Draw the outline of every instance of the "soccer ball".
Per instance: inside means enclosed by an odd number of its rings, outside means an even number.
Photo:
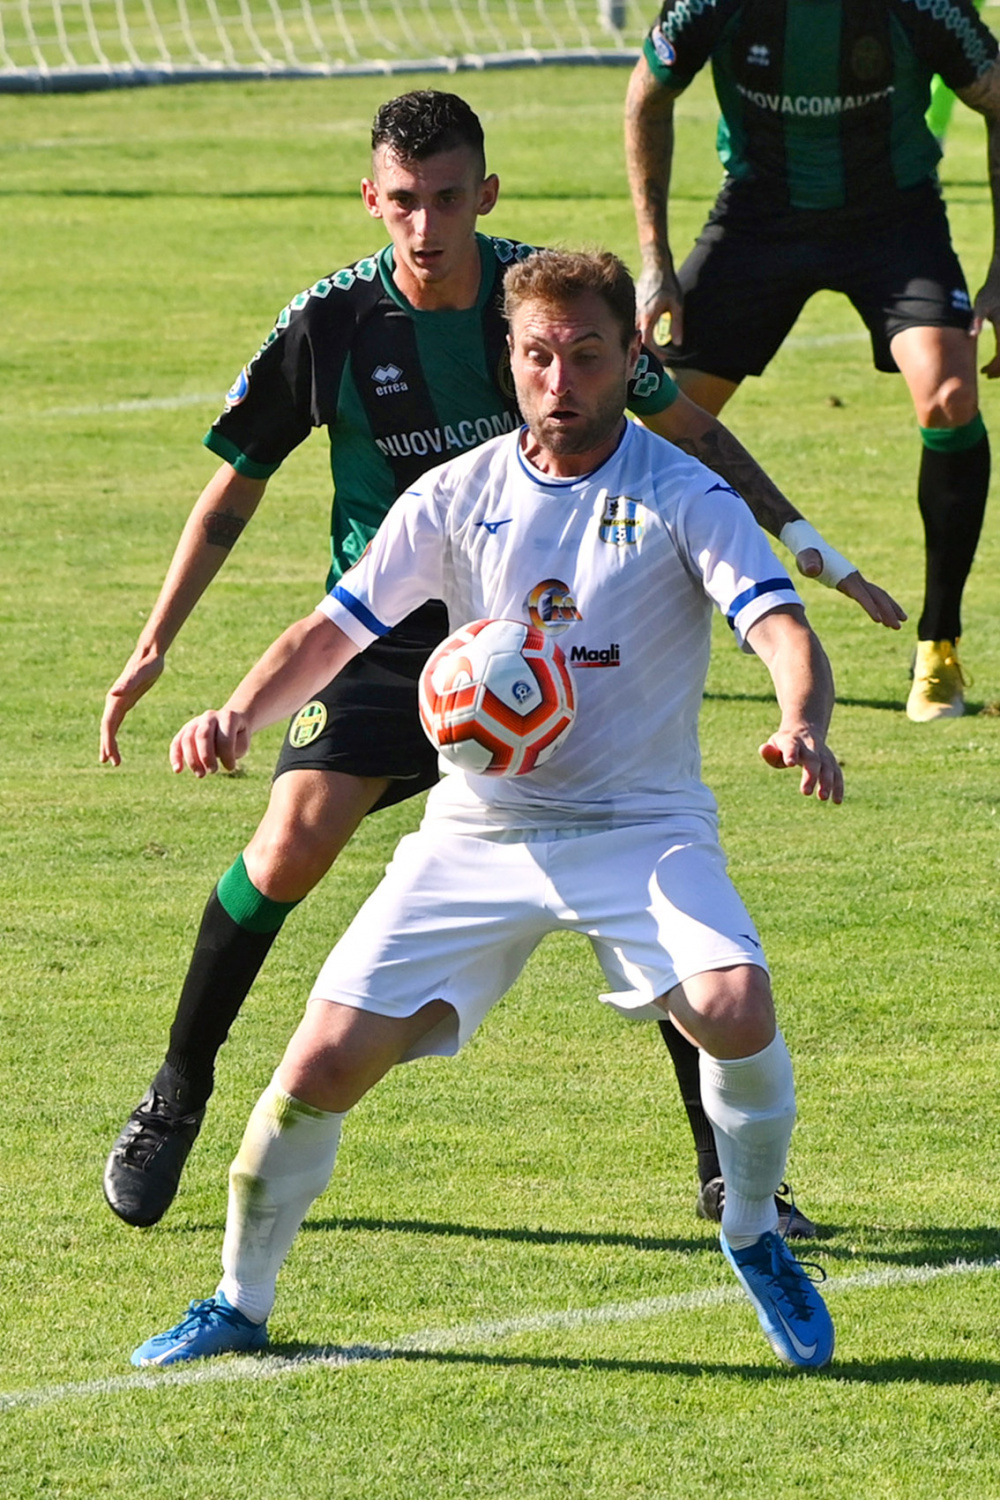
[[[511,620],[479,620],[459,629],[434,651],[424,667],[419,684],[420,719],[429,738],[446,759],[461,770],[480,775],[520,776],[545,763],[567,736],[575,716],[575,693],[563,652],[552,638],[539,628]]]

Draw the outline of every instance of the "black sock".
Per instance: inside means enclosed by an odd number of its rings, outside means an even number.
[[[926,553],[925,600],[917,631],[920,640],[957,640],[961,633],[961,602],[964,586],[971,568],[983,520],[990,477],[990,447],[985,430],[976,443],[958,451],[942,451],[925,445],[922,450],[918,487],[918,501],[925,531]]]
[[[670,1020],[659,1022],[660,1030],[673,1062],[681,1094],[696,1148],[699,1181],[702,1185],[721,1174],[713,1130],[701,1102],[698,1048],[679,1032]]]
[[[178,1004],[165,1062],[154,1082],[159,1091],[185,1113],[203,1107],[212,1093],[216,1058],[280,928],[265,932],[252,932],[237,924],[224,908],[215,889],[208,900]]]

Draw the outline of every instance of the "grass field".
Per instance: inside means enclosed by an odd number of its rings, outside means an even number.
[[[164,754],[172,729],[231,685],[276,630],[316,601],[325,567],[328,482],[322,436],[296,454],[171,656],[171,671],[127,723],[119,772],[97,767],[99,706],[153,599],[182,520],[214,463],[198,443],[226,388],[291,293],[379,243],[356,198],[371,113],[392,87],[370,82],[215,86],[70,98],[0,99],[5,340],[0,355],[0,594],[2,1163],[0,1167],[0,1494],[8,1498],[409,1500],[810,1496],[812,1500],[979,1500],[1000,1495],[996,974],[999,717],[975,711],[1000,699],[1000,537],[990,515],[967,597],[965,636],[974,712],[961,721],[918,728],[902,716],[912,635],[879,632],[847,601],[811,586],[806,597],[840,684],[834,737],[849,785],[842,809],[809,805],[755,756],[775,717],[763,674],[719,633],[703,718],[705,758],[735,876],[765,936],[798,1079],[800,1113],[789,1170],[804,1207],[829,1227],[815,1254],[827,1271],[839,1343],[832,1371],[806,1380],[778,1368],[693,1206],[694,1166],[674,1085],[656,1029],[627,1026],[593,1002],[601,979],[585,944],[550,941],[459,1060],[402,1068],[355,1111],[330,1193],[317,1204],[283,1277],[271,1360],[221,1361],[174,1377],[129,1371],[129,1350],[216,1285],[228,1162],[319,964],[418,810],[408,806],[369,821],[326,884],[289,921],[223,1056],[218,1093],[174,1211],[152,1232],[128,1231],[104,1207],[99,1182],[108,1145],[156,1066],[203,901],[260,816],[278,732],[260,737],[242,775],[201,784],[171,779]],[[923,561],[913,490],[918,443],[902,382],[874,374],[852,310],[828,296],[812,303],[773,368],[731,407],[731,424],[815,522],[916,613]],[[492,227],[541,242],[601,242],[634,257],[619,138],[624,71],[463,76],[459,87],[482,113],[504,190]],[[959,111],[944,170],[955,239],[976,287],[990,247],[981,125]],[[678,247],[698,228],[717,181],[710,95],[701,83],[684,102],[674,203]]]

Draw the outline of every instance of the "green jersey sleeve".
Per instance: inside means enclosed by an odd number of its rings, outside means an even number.
[[[677,91],[686,88],[709,59],[726,25],[740,6],[743,0],[665,0],[657,20],[644,41],[643,54],[653,74],[662,85]]]

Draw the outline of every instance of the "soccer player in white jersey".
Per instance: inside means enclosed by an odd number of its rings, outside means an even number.
[[[449,769],[430,796],[421,829],[402,840],[386,875],[324,965],[299,1028],[251,1117],[231,1173],[222,1280],[216,1293],[133,1352],[134,1365],[160,1365],[264,1346],[277,1276],[305,1215],[332,1175],[344,1115],[392,1066],[425,1054],[453,1055],[514,980],[535,945],[551,930],[576,930],[589,936],[607,979],[606,1002],[637,1019],[670,1019],[699,1045],[704,1104],[716,1134],[725,1185],[721,1243],[774,1350],[787,1365],[819,1369],[833,1357],[833,1328],[822,1298],[777,1231],[776,1189],[781,1181],[796,1107],[790,1057],[777,1025],[763,950],[751,920],[726,873],[711,794],[700,779],[697,719],[708,660],[712,606],[723,611],[740,645],[761,657],[775,684],[781,723],[760,751],[769,766],[798,768],[802,793],[839,803],[843,778],[825,739],[834,700],[830,668],[789,579],[741,501],[705,467],[624,418],[626,383],[639,355],[633,282],[610,254],[542,252],[511,271],[506,288],[514,381],[527,426],[425,474],[394,506],[367,552],[312,615],[292,626],[269,649],[224,706],[187,723],[171,745],[172,766],[201,775],[237,765],[255,730],[293,711],[357,653],[428,597],[443,598],[453,621],[509,616],[560,632],[569,663],[614,645],[615,670],[579,672],[574,731],[550,762],[520,779],[485,778]]]

